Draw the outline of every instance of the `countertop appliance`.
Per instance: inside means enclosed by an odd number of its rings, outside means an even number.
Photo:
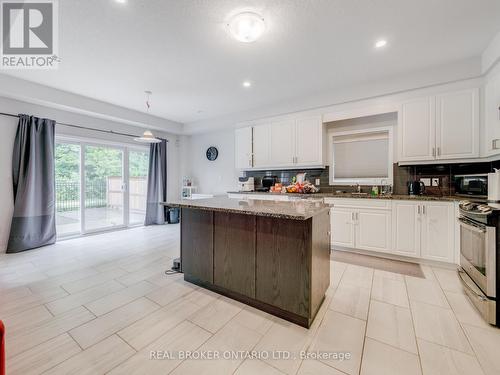
[[[499,265],[500,257],[498,253],[500,247],[498,246],[500,231],[499,223],[500,213],[500,205],[490,205],[479,202],[464,201],[459,203],[460,245],[460,264],[458,272],[466,294],[488,323],[494,325],[500,325],[500,309],[496,302],[497,295],[500,287],[500,272]]]
[[[275,185],[278,181],[278,177],[276,176],[264,176],[262,179],[262,187],[255,190],[258,191],[265,192],[269,192],[271,187]]]
[[[488,174],[469,174],[467,175],[455,175],[454,178],[455,194],[461,196],[466,196],[472,198],[487,198],[488,194]]]
[[[408,184],[408,194],[411,195],[420,195],[424,194],[425,190],[425,185],[423,182],[419,181],[410,181],[406,184]]]
[[[238,181],[239,191],[242,192],[253,192],[255,189],[254,177],[239,177],[239,183]]]

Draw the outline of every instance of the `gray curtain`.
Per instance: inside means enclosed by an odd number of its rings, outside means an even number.
[[[55,212],[55,170],[54,166],[55,138],[55,121],[47,119],[42,119],[26,115],[19,115],[19,122],[14,145],[12,166],[13,172],[14,210],[10,232],[7,253],[15,253],[54,243],[56,239]]]
[[[154,143],[150,145],[149,168],[148,176],[146,212],[145,225],[164,224],[167,220],[167,208],[159,203],[167,200],[167,141],[163,139],[160,143]]]

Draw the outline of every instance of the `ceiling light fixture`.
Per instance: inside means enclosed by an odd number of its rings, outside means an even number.
[[[250,81],[244,81],[242,85],[244,86],[242,87],[248,88],[252,86],[250,85],[252,85]]]
[[[248,43],[253,42],[260,38],[266,29],[265,24],[263,17],[256,13],[252,12],[243,12],[235,15],[230,19],[227,25],[230,33],[235,39],[241,42]]]
[[[147,130],[146,130],[141,137],[135,138],[134,137],[134,141],[142,143],[159,143],[162,141],[161,140],[155,137],[151,131]],[[150,99],[152,92],[150,91],[145,91],[146,97],[146,101],[147,113],[149,116],[149,110],[151,106]]]
[[[382,39],[383,40],[379,40],[375,43],[375,47],[377,48],[381,48],[387,45],[387,41]]]
[[[146,130],[141,137],[135,138],[134,137],[134,141],[142,143],[159,143],[162,141],[161,140],[155,137],[151,131],[147,130]]]
[[[128,1],[126,0],[116,0],[114,1],[121,4],[124,4]]]

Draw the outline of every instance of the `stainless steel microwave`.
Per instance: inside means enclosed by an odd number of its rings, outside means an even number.
[[[470,174],[468,175],[455,175],[454,178],[455,193],[456,195],[472,197],[481,198],[487,198],[488,194],[488,174]]]

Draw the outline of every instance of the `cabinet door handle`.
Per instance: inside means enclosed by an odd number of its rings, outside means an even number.
[[[351,214],[351,220],[354,221],[355,219],[355,214],[353,211]]]
[[[427,206],[423,205],[422,206],[422,212],[424,216],[426,214],[426,210],[425,207]]]
[[[441,154],[441,150],[439,146],[437,149],[437,155],[440,156]]]
[[[417,207],[418,211],[418,215],[422,214],[421,213],[421,207],[419,204]]]
[[[433,146],[432,152],[432,156],[435,157],[436,155],[436,151],[434,147]]]

